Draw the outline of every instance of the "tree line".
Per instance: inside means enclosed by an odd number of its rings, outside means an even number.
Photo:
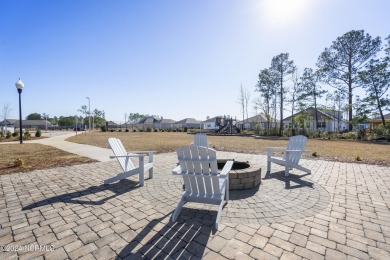
[[[373,37],[361,30],[357,31],[352,30],[339,37],[319,55],[315,68],[304,68],[301,72],[290,58],[288,53],[282,53],[272,58],[270,67],[260,70],[255,90],[260,93],[260,97],[255,101],[256,105],[266,117],[268,129],[279,115],[280,120],[279,135],[283,135],[283,119],[285,110],[290,111],[292,116],[292,125],[294,129],[294,113],[302,111],[309,106],[314,107],[316,113],[314,117],[316,128],[319,120],[317,108],[324,108],[318,101],[324,96],[329,104],[324,105],[332,108],[335,117],[339,119],[338,113],[344,108],[348,113],[349,131],[352,131],[354,122],[367,119],[369,115],[379,114],[382,119],[383,126],[385,124],[384,111],[390,110],[390,100],[388,94],[390,79],[390,36],[386,38],[384,46],[380,37]],[[356,88],[364,88],[366,96],[362,97],[357,96],[354,102],[354,94]],[[243,107],[243,114],[245,106],[245,92],[242,88],[239,102]],[[323,89],[324,84],[335,91],[330,92]],[[375,57],[384,49],[384,54],[379,59]],[[285,82],[292,82],[289,86]],[[355,110],[355,117],[352,116]]]

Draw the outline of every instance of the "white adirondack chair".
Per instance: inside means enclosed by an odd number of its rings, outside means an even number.
[[[194,135],[194,140],[193,145],[200,146],[209,147],[209,144],[207,139],[207,135],[206,134],[198,133]]]
[[[116,158],[121,166],[123,170],[123,172],[114,177],[108,179],[104,181],[105,184],[109,184],[134,175],[139,174],[139,185],[142,186],[144,185],[144,172],[149,171],[149,179],[153,178],[153,157],[154,151],[138,151],[126,152],[125,148],[120,140],[116,138],[109,138],[108,142],[115,156],[110,156],[111,160],[112,159]],[[139,157],[139,163],[138,167],[135,167],[132,161],[131,162],[131,157]],[[144,162],[144,158],[147,153],[150,161],[146,164]]]
[[[278,147],[267,147],[267,172],[269,173],[271,169],[271,162],[275,163],[279,165],[285,166],[285,176],[289,176],[289,169],[294,168],[311,174],[311,170],[304,167],[299,164],[300,159],[303,152],[308,152],[304,148],[307,141],[307,137],[300,135],[294,136],[290,138],[286,148]],[[272,152],[275,150],[280,150],[284,151],[282,158],[278,158],[272,157]]]
[[[187,202],[195,202],[208,204],[219,205],[216,219],[215,228],[218,229],[218,225],[220,221],[222,208],[229,199],[229,174],[228,174],[232,167],[234,161],[227,161],[221,172],[218,171],[217,165],[216,150],[206,147],[192,145],[178,148],[177,152],[179,164],[173,171],[173,175],[181,175],[183,178],[185,186],[185,190],[172,216],[172,221],[175,222],[180,213],[183,205]]]

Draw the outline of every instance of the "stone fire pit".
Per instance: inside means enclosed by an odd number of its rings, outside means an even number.
[[[238,161],[234,161],[232,169],[229,174],[229,190],[240,190],[249,189],[259,185],[261,182],[261,169],[260,165],[256,164],[257,163]],[[228,159],[218,159],[217,161],[219,169],[222,169]]]

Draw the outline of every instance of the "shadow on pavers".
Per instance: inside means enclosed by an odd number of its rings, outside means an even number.
[[[177,259],[201,259],[203,255],[210,236],[214,231],[215,221],[202,220],[196,219],[190,216],[209,215],[209,211],[185,208],[183,207],[182,211],[178,218],[178,222],[171,222],[171,213],[160,218],[151,220],[132,240],[118,255],[116,259],[164,259],[168,258]]]
[[[281,171],[272,173],[267,172],[263,179],[263,180],[272,179],[276,179],[285,182],[285,189],[294,189],[299,188],[308,187],[313,189],[313,182],[306,180],[300,179],[310,174],[307,173],[302,175],[291,174],[291,172],[286,178],[285,173],[285,171]]]
[[[139,188],[138,182],[126,179],[122,179],[122,180],[116,183],[110,184],[103,184],[99,186],[92,186],[84,190],[60,195],[43,200],[29,205],[22,208],[22,210],[27,210],[60,202],[77,204],[88,205],[103,205],[106,201],[128,192],[135,189]],[[115,194],[103,198],[99,200],[85,200],[77,199],[78,197],[82,197],[87,196],[101,192],[105,192],[106,191],[110,191]]]

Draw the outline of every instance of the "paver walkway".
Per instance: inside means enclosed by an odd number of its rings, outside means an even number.
[[[0,245],[7,245],[6,249],[19,250],[0,253],[3,259],[21,258],[70,259],[137,259],[143,258],[170,259],[278,259],[390,259],[390,169],[379,166],[310,160],[302,160],[303,164],[313,170],[312,176],[294,170],[290,177],[283,177],[283,167],[274,166],[272,174],[263,177],[260,188],[244,191],[231,191],[231,199],[224,209],[218,233],[212,230],[216,214],[215,207],[191,203],[186,204],[176,223],[170,223],[170,216],[180,198],[182,185],[180,177],[171,175],[171,170],[176,164],[175,153],[156,154],[154,179],[146,179],[144,187],[137,187],[137,176],[111,185],[103,185],[102,181],[121,171],[115,161],[103,162],[22,173],[0,175]],[[265,170],[265,156],[223,152],[218,152],[218,158],[234,158],[251,161],[257,159]]]

